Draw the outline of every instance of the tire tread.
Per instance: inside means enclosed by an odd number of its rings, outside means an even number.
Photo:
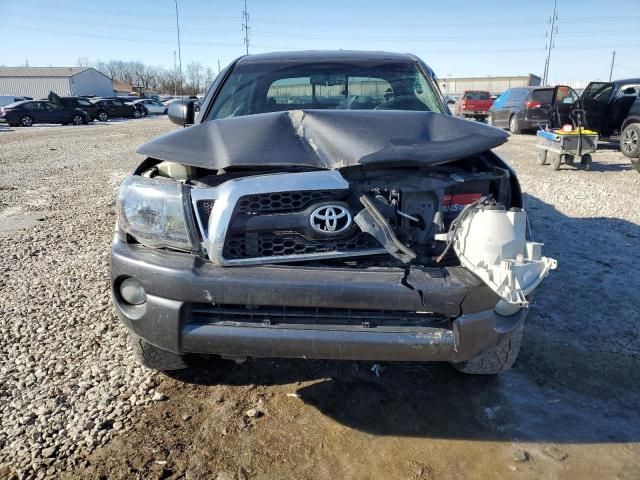
[[[464,362],[454,363],[454,367],[461,372],[468,374],[495,375],[505,371],[512,367],[518,356],[522,343],[524,327],[524,323],[513,332],[512,337],[507,341],[497,346],[493,349],[485,353],[472,358]]]

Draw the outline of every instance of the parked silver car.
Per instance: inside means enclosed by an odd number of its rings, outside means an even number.
[[[163,103],[157,100],[153,99],[141,99],[133,102],[134,105],[142,105],[144,108],[147,115],[154,114],[166,114],[168,109]]]

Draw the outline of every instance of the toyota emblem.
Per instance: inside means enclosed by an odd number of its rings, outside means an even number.
[[[310,222],[313,229],[322,233],[339,233],[345,231],[351,226],[352,220],[351,214],[345,207],[338,205],[324,205],[317,208],[311,213]]]

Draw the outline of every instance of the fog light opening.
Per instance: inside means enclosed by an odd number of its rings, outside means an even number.
[[[133,278],[129,277],[121,281],[119,288],[120,295],[125,302],[131,305],[140,305],[146,302],[146,294],[144,289],[140,282]]]

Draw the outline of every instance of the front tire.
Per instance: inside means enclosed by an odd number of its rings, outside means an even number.
[[[524,321],[513,333],[512,337],[507,341],[497,346],[493,349],[485,353],[472,358],[466,361],[452,364],[456,369],[463,373],[481,375],[496,375],[505,371],[512,367],[516,360],[520,350],[522,342],[524,329]]]
[[[512,115],[509,122],[509,129],[512,134],[518,134],[522,133],[522,131],[519,125],[519,122],[517,118],[517,115]]]
[[[72,117],[72,121],[73,125],[81,125],[83,122],[84,124],[84,118],[80,115],[77,114]]]
[[[636,158],[640,157],[640,123],[634,123],[625,127],[620,138],[620,150],[627,158]]]
[[[109,114],[105,111],[100,111],[97,116],[97,119],[102,122],[107,122],[109,119]]]
[[[20,118],[20,123],[19,121],[20,126],[25,127],[30,127],[34,124],[33,119],[30,115],[25,115]]]
[[[188,366],[182,355],[161,349],[132,333],[129,333],[130,341],[136,360],[144,367],[158,371],[173,371],[186,369]]]
[[[133,117],[137,119],[141,118],[142,115],[140,111],[136,109],[135,111],[134,109]]]

